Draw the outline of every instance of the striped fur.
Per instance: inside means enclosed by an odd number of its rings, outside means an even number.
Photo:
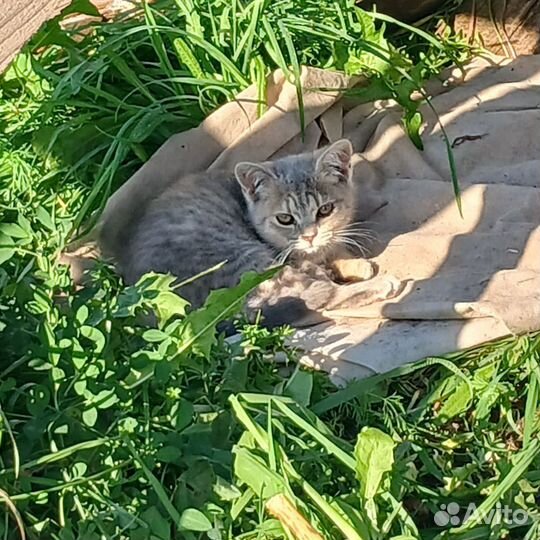
[[[335,286],[319,268],[334,257],[336,249],[354,245],[358,238],[345,235],[354,220],[356,194],[351,179],[352,146],[348,140],[342,140],[317,153],[292,156],[266,163],[239,163],[233,175],[219,170],[183,177],[150,204],[139,221],[119,262],[126,280],[131,284],[148,271],[170,273],[184,281],[226,260],[224,267],[182,287],[179,293],[196,307],[200,305],[212,289],[234,286],[245,271],[262,271],[275,264],[289,262],[289,271],[262,287],[250,300],[251,309],[264,309],[269,306],[277,306],[285,290],[287,316],[272,314],[272,324],[299,322],[304,316],[303,307],[322,309],[334,292]],[[282,224],[278,219],[285,220],[282,213],[291,217],[293,224]],[[334,207],[329,215],[321,215],[321,209],[328,211],[326,204]],[[317,298],[304,298],[305,294],[316,294]]]

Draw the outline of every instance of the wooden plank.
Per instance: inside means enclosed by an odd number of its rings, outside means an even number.
[[[2,8],[0,14],[0,72],[3,72],[20,49],[41,27],[47,21],[59,14],[65,7],[69,5],[71,0],[2,0]]]
[[[66,7],[70,4],[72,0],[0,0],[1,7],[0,12],[0,74],[4,71],[17,53],[41,27],[45,23],[56,16]],[[140,12],[141,0],[90,0],[100,13],[101,17],[93,17],[86,15],[72,14],[63,19],[60,27],[72,29],[87,25],[92,22],[99,22],[113,19],[119,15]],[[154,0],[149,0],[150,4]]]

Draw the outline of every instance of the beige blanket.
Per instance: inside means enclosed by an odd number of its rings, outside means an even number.
[[[295,87],[277,71],[269,79],[267,112],[258,119],[255,88],[250,88],[206,119],[198,128],[173,136],[110,200],[101,220],[105,253],[114,253],[117,248],[115,233],[138,215],[149,198],[160,192],[180,175],[208,167],[231,166],[239,160],[264,160],[274,156],[310,149],[346,135],[356,148],[355,178],[364,188],[363,210],[378,238],[371,249],[382,274],[389,274],[409,282],[399,298],[380,304],[328,314],[337,322],[297,332],[292,342],[306,352],[303,360],[344,379],[385,371],[404,363],[469,347],[501,336],[540,329],[540,56],[529,56],[503,66],[501,61],[477,61],[464,71],[450,72],[428,87],[437,116],[424,105],[423,152],[417,151],[402,129],[400,114],[392,103],[374,103],[355,107],[350,98],[342,98],[339,90],[358,83],[339,74],[305,68],[302,77],[306,115],[305,137],[302,142]],[[445,145],[439,121],[443,124],[452,145],[462,191],[463,219],[459,214],[453,195]]]

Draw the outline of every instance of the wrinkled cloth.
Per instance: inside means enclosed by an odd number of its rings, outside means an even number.
[[[257,118],[256,88],[251,87],[208,117],[199,127],[172,137],[108,202],[100,222],[103,253],[112,255],[120,249],[115,232],[131,225],[147,203],[181,175],[211,167],[230,167],[240,160],[260,161],[290,153],[311,150],[342,137],[349,137],[355,149],[354,179],[362,188],[361,206],[367,225],[377,237],[369,248],[381,275],[394,276],[407,282],[404,292],[395,299],[355,309],[326,313],[335,321],[296,332],[291,342],[303,352],[303,362],[332,373],[338,379],[346,380],[389,370],[405,363],[470,347],[507,335],[540,330],[540,85],[540,56],[528,56],[510,62],[495,58],[476,61],[464,69],[450,71],[426,86],[432,103],[421,105],[423,152],[415,147],[403,129],[399,110],[392,101],[357,105],[341,91],[363,81],[327,71],[304,67],[301,77],[306,126],[302,138],[296,88],[279,70],[269,78],[267,112]],[[451,146],[461,189],[462,217],[454,197],[444,132]]]

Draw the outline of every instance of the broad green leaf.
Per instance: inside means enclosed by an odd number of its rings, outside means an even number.
[[[93,427],[96,423],[98,415],[98,411],[95,407],[91,407],[83,411],[82,415],[82,419],[84,424],[90,427]]]
[[[108,390],[101,390],[98,394],[94,396],[93,401],[98,409],[105,409],[109,408],[120,400],[116,394],[114,389],[110,389]]]
[[[8,235],[4,233],[0,230],[0,245],[4,248],[14,246],[14,242],[12,238]]]
[[[135,314],[137,309],[142,307],[151,308],[157,316],[160,323],[164,323],[174,315],[178,315],[183,316],[189,303],[174,292],[173,291],[176,280],[174,276],[166,274],[147,273],[135,285],[125,288],[119,296],[117,306],[114,312],[114,317],[126,317]]]
[[[495,381],[491,381],[479,394],[479,398],[476,404],[476,414],[475,412],[476,419],[481,420],[487,418],[493,407],[499,401],[501,394],[505,392],[505,387]]]
[[[159,449],[156,455],[157,459],[162,462],[169,463],[173,462],[177,460],[181,457],[182,453],[179,448],[172,446],[166,446]]]
[[[88,318],[89,314],[89,311],[87,306],[83,304],[78,308],[75,316],[77,321],[82,325],[84,325],[84,324]]]
[[[192,403],[184,399],[180,399],[179,401],[175,403],[171,408],[171,423],[175,430],[179,432],[189,425],[192,421],[194,412],[194,408]]]
[[[39,206],[36,211],[36,217],[44,227],[48,229],[49,231],[54,232],[55,230],[55,225],[49,213],[46,209],[41,206]]]
[[[137,386],[143,382],[149,379],[153,376],[155,369],[155,363],[145,365],[142,369],[132,369],[125,379],[125,383],[127,386],[127,388],[133,388]]]
[[[390,436],[376,428],[369,427],[362,430],[358,437],[355,448],[356,468],[357,476],[360,483],[361,496],[365,500],[371,500],[379,491],[381,482],[383,478],[384,474],[392,470],[394,459],[394,451],[395,443]]]
[[[90,340],[94,342],[95,346],[95,352],[98,354],[102,352],[105,346],[106,340],[105,336],[101,331],[96,328],[89,326],[84,325],[80,329],[81,335]]]
[[[28,232],[23,229],[20,225],[13,223],[4,223],[0,225],[0,232],[10,237],[15,238],[28,238]]]
[[[285,387],[284,394],[294,399],[301,405],[308,406],[310,403],[313,386],[313,374],[307,371],[298,369],[293,375]]]
[[[140,516],[141,519],[146,522],[153,536],[158,538],[161,540],[170,540],[171,536],[171,527],[169,523],[156,507],[152,506],[142,512]]]
[[[86,380],[80,380],[75,382],[73,386],[75,393],[81,396],[85,394],[87,388],[87,384]]]
[[[15,250],[14,249],[2,247],[1,249],[0,247],[0,265],[11,259],[14,255],[15,254]]]
[[[470,406],[472,397],[469,385],[464,381],[458,380],[455,376],[450,379],[455,380],[456,384],[452,393],[444,400],[436,418],[441,422],[446,422],[466,411]]]
[[[160,322],[165,322],[175,315],[183,316],[189,303],[177,294],[171,291],[162,291],[153,301],[154,310]]]
[[[226,501],[230,501],[234,500],[238,498],[242,495],[241,491],[234,485],[228,482],[220,476],[217,476],[216,481],[213,486],[213,489],[215,493],[221,500]]]
[[[26,400],[26,404],[28,411],[31,415],[37,416],[43,412],[49,404],[50,398],[50,391],[46,386],[42,385],[33,385],[28,391]]]
[[[64,380],[65,378],[65,373],[63,369],[57,367],[53,367],[51,371],[52,378],[54,382],[58,383]]]
[[[62,15],[66,16],[65,15],[73,13],[81,14],[85,14],[97,17],[102,17],[99,11],[93,3],[89,0],[74,0],[62,11]]]
[[[251,490],[265,500],[276,494],[284,492],[285,488],[285,484],[279,475],[268,468],[267,464],[262,461],[262,459],[256,456],[246,448],[235,448],[235,454],[234,469],[236,477],[242,482],[249,486]]]
[[[73,351],[72,358],[73,364],[77,370],[81,370],[89,359],[88,356],[77,351]]]
[[[361,10],[355,10],[355,14],[362,32],[362,39],[355,54],[351,54],[345,68],[348,73],[355,73],[374,72],[384,75],[391,69],[391,62],[395,56],[392,52],[388,42],[384,36],[384,32],[377,29],[372,16]]]
[[[420,129],[422,125],[423,120],[422,116],[420,112],[414,112],[411,114],[409,113],[405,114],[404,120],[404,124],[407,131],[409,137],[413,143],[419,150],[423,150],[423,142],[420,135]]]
[[[182,514],[180,518],[179,526],[180,530],[186,530],[191,531],[204,532],[208,531],[212,528],[212,524],[204,514],[200,511],[196,509],[192,508],[187,508]]]
[[[25,232],[27,236],[32,236],[33,232],[32,227],[30,222],[23,214],[19,214],[17,218],[17,221],[19,225]]]
[[[145,341],[153,343],[155,342],[157,343],[169,339],[169,336],[164,332],[160,330],[156,329],[149,329],[144,332],[142,336]]]
[[[260,274],[252,272],[245,273],[237,287],[226,289],[213,290],[202,307],[188,314],[182,324],[182,351],[191,349],[195,352],[208,357],[212,346],[215,342],[216,336],[216,326],[221,322],[229,319],[242,309],[244,300],[251,291],[264,281],[272,277],[280,269],[272,269]]]

